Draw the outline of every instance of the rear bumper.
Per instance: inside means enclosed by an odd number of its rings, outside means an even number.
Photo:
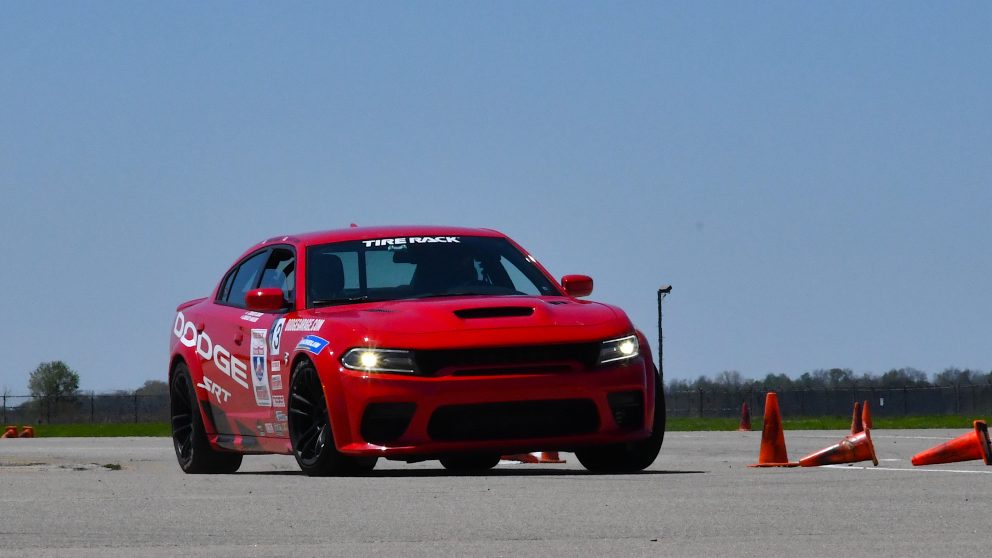
[[[325,381],[325,394],[332,403],[332,425],[338,450],[346,454],[404,459],[415,459],[455,452],[571,451],[579,447],[640,440],[649,436],[653,417],[654,385],[650,363],[639,359],[621,366],[567,373],[501,376],[443,377],[415,377],[362,374],[337,369],[336,387]]]

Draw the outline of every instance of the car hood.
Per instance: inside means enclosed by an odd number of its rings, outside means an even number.
[[[494,297],[472,296],[458,296],[441,298],[402,300],[323,308],[310,311],[314,317],[325,319],[327,324],[323,329],[332,336],[348,333],[381,344],[414,347],[525,344],[595,340],[632,331],[631,322],[621,310],[605,304],[559,297],[502,296]]]

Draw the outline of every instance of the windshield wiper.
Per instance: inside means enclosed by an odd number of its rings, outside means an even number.
[[[368,295],[355,297],[332,299],[323,299],[313,300],[311,303],[314,307],[347,304],[366,301],[370,300]]]

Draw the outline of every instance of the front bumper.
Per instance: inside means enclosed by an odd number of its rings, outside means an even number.
[[[335,381],[325,381],[325,396],[330,400],[334,435],[338,450],[345,454],[415,460],[453,452],[475,452],[570,451],[580,447],[634,441],[649,437],[653,417],[654,385],[650,363],[637,359],[618,366],[560,373],[519,374],[496,376],[458,376],[424,377],[359,373],[339,368]]]

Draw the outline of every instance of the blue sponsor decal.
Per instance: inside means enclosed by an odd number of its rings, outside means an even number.
[[[306,350],[314,354],[318,354],[330,343],[326,340],[316,335],[309,335],[300,340],[296,348]]]

